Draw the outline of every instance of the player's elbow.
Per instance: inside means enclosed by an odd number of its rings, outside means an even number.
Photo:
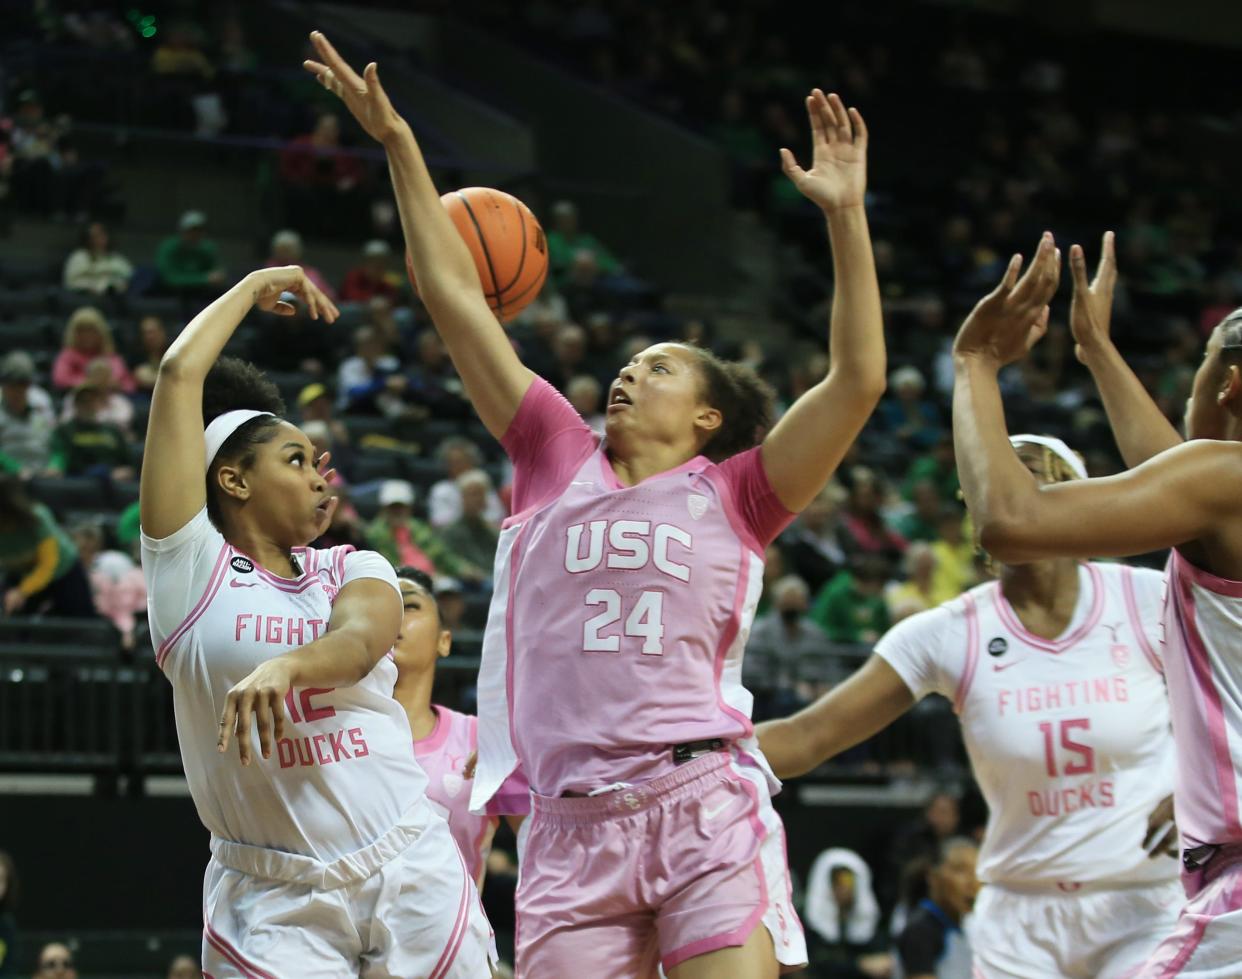
[[[1013,515],[986,515],[981,517],[975,517],[978,540],[983,550],[994,559],[1004,563],[1020,563],[1025,560],[1030,560],[1029,545],[1027,538],[1029,528],[1027,524]]]

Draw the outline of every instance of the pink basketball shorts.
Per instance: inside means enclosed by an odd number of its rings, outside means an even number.
[[[760,923],[768,929],[780,964],[794,968],[807,962],[804,935],[792,905],[783,827],[771,804],[763,774],[749,757],[731,748],[703,755],[650,782],[587,798],[549,798],[535,795],[517,897],[517,974],[520,979],[578,979],[583,976],[655,977],[657,961],[666,972],[689,958],[744,943]]]

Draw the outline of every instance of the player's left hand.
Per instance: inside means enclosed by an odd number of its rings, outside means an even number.
[[[994,290],[978,302],[961,327],[954,343],[953,352],[957,358],[977,358],[997,369],[1023,358],[1047,331],[1050,301],[1057,289],[1060,273],[1060,253],[1050,232],[1046,232],[1041,240],[1034,259],[1019,280],[1022,261],[1021,254],[1012,257],[1002,280]]]
[[[864,204],[866,186],[866,156],[869,132],[861,115],[855,107],[847,110],[837,93],[827,95],[816,87],[805,100],[811,129],[813,154],[811,168],[804,171],[789,148],[781,148],[780,153],[783,170],[800,192],[828,213]]]
[[[257,720],[261,753],[264,759],[271,758],[273,742],[284,738],[284,698],[292,685],[293,673],[286,656],[278,656],[263,663],[228,692],[218,731],[218,751],[222,753],[228,749],[230,738],[235,736],[241,763],[248,766],[252,758],[251,730],[253,717]]]
[[[307,60],[302,65],[314,75],[323,87],[338,96],[365,131],[380,143],[384,143],[406,126],[392,104],[380,84],[376,62],[371,62],[365,67],[361,76],[346,62],[321,32],[315,31],[309,36],[321,61]]]
[[[1148,816],[1147,827],[1142,843],[1143,848],[1150,858],[1166,855],[1176,857],[1179,849],[1179,836],[1175,821],[1173,796],[1169,795],[1162,799]]]

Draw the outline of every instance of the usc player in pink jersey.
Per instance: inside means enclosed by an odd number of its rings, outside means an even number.
[[[880,302],[864,206],[866,130],[860,113],[816,89],[806,100],[815,160],[803,171],[789,150],[781,151],[785,173],[825,215],[836,281],[830,336],[831,371],[769,428],[768,393],[754,374],[683,343],[657,343],[623,366],[611,387],[602,443],[564,398],[522,364],[486,302],[470,254],[445,212],[411,131],[384,96],[374,64],[359,77],[318,33],[311,36],[322,60],[306,64],[386,149],[408,249],[421,295],[483,422],[501,442],[515,467],[513,514],[501,531],[480,678],[479,756],[471,807],[480,811],[520,763],[532,789],[532,808],[517,899],[517,972],[524,977],[654,976],[659,963],[672,979],[767,977],[806,961],[803,934],[792,907],[782,827],[768,796],[777,787],[753,741],[750,695],[740,683],[742,654],[761,588],[763,549],[824,486],[883,393],[885,364]]]
[[[998,577],[934,609],[906,618],[881,638],[869,663],[817,702],[790,718],[759,724],[760,745],[779,777],[794,777],[874,735],[929,693],[940,693],[954,704],[974,774],[990,810],[977,871],[983,884],[970,937],[977,979],[1042,979],[1049,976],[1123,979],[1145,960],[1175,920],[1180,897],[1170,822],[1174,753],[1161,660],[1162,575],[1148,569],[1056,558],[1019,566],[1001,565]],[[1060,439],[1019,434],[1011,450],[1041,486],[1087,478],[1081,462]]]
[[[279,391],[252,365],[219,355],[251,307],[290,315],[289,292],[305,301],[313,318],[336,319],[336,309],[296,266],[252,272],[193,318],[162,358],[150,413],[140,491],[142,561],[157,661],[172,686],[180,749],[195,808],[211,836],[211,856],[203,882],[203,966],[206,977],[370,976],[488,977],[489,929],[470,876],[445,823],[425,799],[426,778],[414,759],[406,716],[392,696],[397,671],[389,653],[401,621],[401,597],[393,570],[380,555],[345,546],[317,551],[306,546],[327,528],[336,504],[306,434],[284,419]]]
[[[1128,555],[1169,547],[1164,658],[1177,758],[1175,800],[1187,901],[1174,929],[1137,974],[1144,977],[1221,977],[1238,975],[1242,933],[1242,826],[1239,784],[1242,753],[1242,521],[1238,500],[1242,469],[1242,309],[1227,316],[1211,334],[1187,404],[1184,442],[1125,364],[1108,336],[1115,271],[1112,233],[1108,233],[1096,279],[1088,284],[1082,248],[1072,248],[1076,353],[1095,378],[1128,470],[1116,476],[1041,487],[1009,452],[997,379],[999,368],[1022,358],[1047,329],[1048,304],[1059,283],[1060,255],[1050,234],[1044,234],[1029,270],[1019,279],[1021,259],[1015,255],[1001,284],[974,307],[955,339],[954,433],[962,486],[985,548],[1007,562],[1025,562],[1053,556]]]

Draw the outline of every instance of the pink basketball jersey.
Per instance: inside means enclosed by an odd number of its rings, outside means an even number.
[[[472,814],[469,810],[470,788],[462,773],[469,756],[477,749],[477,718],[459,713],[438,705],[432,705],[437,717],[436,726],[427,737],[414,742],[415,757],[428,777],[427,797],[445,818],[472,877],[479,882],[498,821],[494,816]]]
[[[1224,579],[1197,568],[1175,549],[1167,568],[1169,594],[1165,609],[1166,667],[1178,761],[1176,797],[1177,823],[1188,848],[1205,843],[1220,844],[1242,842],[1239,796],[1240,774],[1242,770],[1242,661],[1237,654],[1242,633],[1242,582]]]
[[[741,684],[742,653],[762,587],[763,550],[793,517],[774,496],[756,448],[718,464],[701,457],[628,488],[619,482],[601,445],[570,405],[543,380],[533,382],[503,442],[515,466],[514,513],[503,528],[495,566],[495,592],[485,636],[480,683],[480,761],[471,806],[479,811],[520,761],[533,790],[545,796],[653,779],[674,767],[671,745],[711,738],[748,739],[752,698]]]

